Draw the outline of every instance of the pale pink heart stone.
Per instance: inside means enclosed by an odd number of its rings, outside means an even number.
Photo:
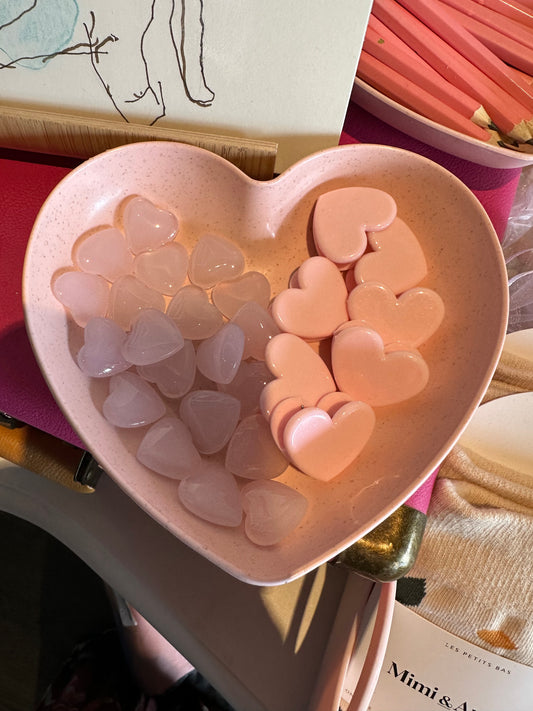
[[[129,362],[139,366],[148,365],[162,361],[182,349],[184,345],[184,338],[173,320],[164,313],[156,309],[142,309],[133,322],[131,331],[122,345],[122,354]]]
[[[259,399],[264,386],[274,378],[266,366],[264,362],[258,361],[242,361],[235,377],[229,384],[219,384],[218,389],[234,396],[241,402],[241,419],[245,417],[259,411]]]
[[[172,399],[180,398],[190,391],[194,383],[196,371],[196,353],[192,341],[185,340],[183,347],[173,355],[157,363],[137,367],[138,373],[146,380],[155,384],[161,393],[165,396]]]
[[[280,329],[274,321],[269,312],[260,305],[254,302],[248,302],[242,306],[239,310],[232,318],[230,322],[240,327],[245,335],[245,344],[243,358],[245,360],[251,357],[257,360],[265,360],[265,349],[267,345],[272,338],[280,333]]]
[[[55,297],[67,310],[78,325],[84,327],[90,319],[97,317],[106,317],[110,295],[109,285],[105,279],[98,275],[70,270],[61,273],[53,279],[51,286],[52,291]]]
[[[351,396],[354,401],[361,400],[373,406],[384,406],[404,401],[420,393],[427,384],[429,377],[429,369],[421,355],[413,349],[395,344],[384,346],[383,341],[377,332],[365,327],[355,325],[339,329],[333,337],[331,352],[333,373],[339,389]]]
[[[212,291],[211,297],[213,302],[222,313],[228,318],[232,318],[243,305],[248,302],[253,301],[257,303],[265,309],[268,307],[271,295],[271,289],[269,281],[262,273],[255,271],[249,271],[234,279],[216,284]]]
[[[190,512],[202,519],[220,526],[235,527],[240,525],[243,514],[239,488],[234,477],[218,462],[204,460],[195,474],[182,480],[178,488],[178,495],[181,502]]]
[[[168,305],[167,314],[172,318],[179,328],[184,338],[192,340],[203,340],[215,334],[223,325],[224,321],[221,313],[210,301],[205,291],[199,287],[192,285],[186,285],[179,290]]]
[[[77,355],[77,362],[82,372],[91,377],[108,377],[128,369],[132,365],[122,356],[121,347],[126,337],[126,333],[113,320],[97,317],[90,320],[84,328],[84,343]]]
[[[285,398],[294,397],[300,398],[304,406],[314,406],[321,397],[330,392],[334,392],[337,388],[329,369],[319,354],[314,351],[306,341],[292,334],[283,333],[274,337],[268,344],[265,354],[265,361],[270,371],[276,378],[267,384],[260,395],[260,408],[264,416],[268,419],[273,408]]]
[[[192,283],[203,288],[210,288],[219,282],[239,276],[243,272],[245,265],[244,253],[233,243],[220,235],[208,234],[200,238],[191,252],[189,263],[189,278]]]
[[[320,481],[329,481],[337,476],[356,459],[368,441],[374,429],[376,418],[373,409],[365,402],[350,402],[342,406],[332,418],[321,408],[304,408],[290,419],[284,430],[284,446],[292,463],[302,472]]]
[[[319,254],[326,257],[343,268],[355,262],[365,251],[367,244],[367,232],[381,230],[388,226],[395,218],[397,209],[394,199],[387,193],[378,189],[367,187],[347,187],[326,192],[320,195],[315,205],[313,220],[313,233],[315,245]]]
[[[273,300],[271,307],[271,313],[275,322],[281,330],[311,340],[323,339],[331,336],[338,326],[348,319],[346,303],[347,291],[343,276],[335,264],[325,257],[313,256],[304,261],[299,268],[297,280],[299,286],[281,291]]]
[[[269,546],[278,544],[294,531],[301,523],[308,509],[308,501],[304,495],[281,482],[277,481],[266,480],[264,481],[252,481],[246,484],[241,490],[242,503],[245,514],[245,533],[250,540],[257,545],[264,546]]]
[[[165,416],[153,424],[146,433],[141,441],[136,454],[137,459],[148,468],[164,476],[175,479],[182,479],[195,473],[201,465],[201,457],[193,443],[191,435],[185,424],[177,418],[172,416]]]
[[[109,302],[108,317],[114,320],[125,330],[129,330],[133,321],[142,309],[155,309],[165,312],[165,301],[163,295],[145,285],[133,275],[126,275],[116,280],[111,287]]]
[[[418,285],[427,273],[427,263],[421,246],[415,234],[403,220],[396,218],[387,228],[378,232],[368,232],[368,240],[374,251],[364,254],[354,266],[354,276],[357,284],[371,281],[385,284],[397,295]]]
[[[205,376],[217,384],[228,384],[233,380],[241,363],[243,355],[245,340],[244,334],[239,326],[229,322],[212,336],[202,341],[198,347],[196,361],[198,370]]]
[[[397,298],[392,290],[385,285],[377,282],[366,282],[356,287],[350,294],[348,300],[348,309],[351,320],[357,324],[366,326],[378,332],[386,345],[396,341],[415,348],[430,338],[436,331],[444,318],[445,308],[441,297],[433,290],[420,287],[407,290]]]
[[[282,474],[288,464],[283,454],[278,448],[272,437],[269,426],[261,414],[254,414],[242,420],[237,427],[229,443],[225,459],[226,468],[237,476],[249,479],[272,479]]]
[[[198,390],[189,392],[182,400],[179,407],[179,413],[180,417],[190,430],[195,445],[202,454],[213,454],[219,451],[227,444],[234,432],[240,417],[240,404],[238,400],[230,395],[213,390]]]
[[[278,448],[285,454],[285,450],[283,436],[284,430],[287,423],[293,415],[300,411],[304,406],[301,398],[295,397],[289,397],[277,403],[270,414],[269,425],[272,436]]]
[[[103,404],[103,416],[113,425],[123,428],[135,428],[150,424],[161,418],[165,413],[166,407],[163,401],[153,388],[138,375],[132,372],[127,371],[110,377],[109,394]]]
[[[178,232],[178,218],[171,212],[160,208],[148,199],[139,196],[128,200],[123,211],[123,226],[127,242],[133,254],[154,250],[173,240]]]
[[[181,244],[174,242],[150,252],[144,252],[136,256],[133,265],[133,272],[143,283],[161,293],[172,297],[184,283],[187,275],[188,263],[188,253],[185,247]]]
[[[117,227],[106,227],[78,239],[73,250],[73,261],[82,271],[100,275],[111,282],[124,275],[130,273],[133,262],[133,255],[128,248],[124,235]]]

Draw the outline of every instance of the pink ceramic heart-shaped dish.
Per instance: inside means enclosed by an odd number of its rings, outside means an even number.
[[[69,174],[51,193],[37,217],[27,251],[23,279],[23,295],[27,329],[40,367],[58,404],[95,459],[138,505],[182,541],[237,578],[258,585],[278,584],[298,577],[339,553],[382,521],[423,483],[454,445],[476,409],[493,374],[503,342],[507,317],[507,280],[498,240],[489,218],[473,194],[449,172],[425,158],[400,149],[374,145],[346,145],[311,155],[269,182],[254,181],[224,159],[205,150],[173,142],[149,142],[123,146],[90,159]],[[88,378],[77,365],[76,357],[83,344],[83,333],[51,291],[52,276],[72,263],[73,246],[79,236],[113,223],[119,204],[129,196],[139,195],[178,215],[180,240],[190,252],[204,233],[223,235],[243,250],[247,270],[263,273],[270,281],[273,297],[288,287],[291,276],[306,259],[317,254],[312,237],[313,211],[320,194],[354,185],[384,190],[396,200],[398,215],[417,236],[427,263],[427,274],[417,286],[434,290],[444,301],[445,315],[437,331],[417,349],[429,366],[429,380],[423,391],[406,401],[377,409],[374,432],[354,463],[329,481],[320,481],[289,466],[277,479],[307,497],[308,510],[296,529],[277,545],[256,545],[245,536],[245,525],[219,526],[195,516],[179,501],[177,480],[156,474],[134,456],[146,428],[117,429],[102,417],[102,407],[110,389],[105,378]]]

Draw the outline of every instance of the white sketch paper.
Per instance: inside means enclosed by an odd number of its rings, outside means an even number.
[[[308,0],[296,4],[279,0],[67,0],[0,0],[0,89],[3,105],[51,110],[91,117],[275,141],[279,143],[278,172],[308,153],[338,143],[372,0]]]

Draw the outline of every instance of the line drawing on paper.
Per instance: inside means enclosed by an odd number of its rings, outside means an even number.
[[[166,114],[165,97],[180,85],[186,100],[200,107],[210,107],[216,98],[206,79],[204,63],[204,43],[205,35],[204,0],[126,0],[117,8],[117,3],[99,0],[86,0],[88,7],[83,9],[84,0],[0,0],[0,70],[41,70],[58,57],[85,58],[115,110],[126,122],[130,120],[133,113],[147,117],[143,122],[152,125]],[[161,80],[155,59],[162,49],[175,63],[176,71],[171,73],[176,81]]]

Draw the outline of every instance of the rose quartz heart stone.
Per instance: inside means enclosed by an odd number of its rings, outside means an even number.
[[[84,344],[78,353],[77,360],[80,369],[87,375],[91,377],[107,377],[126,370],[132,365],[122,356],[122,346],[127,336],[117,323],[105,318],[97,317],[89,321],[84,330]]]
[[[122,221],[127,242],[133,254],[154,250],[173,240],[178,232],[178,218],[171,212],[161,208],[145,197],[139,196],[127,200],[123,208]]]
[[[308,509],[308,501],[304,495],[294,489],[279,481],[266,480],[249,482],[241,490],[242,503],[245,514],[245,533],[252,542],[261,546],[271,546],[279,544],[299,526]]]
[[[111,282],[131,272],[133,261],[133,255],[129,249],[124,236],[117,227],[105,227],[78,239],[73,250],[73,260],[76,266],[83,271],[100,275]]]
[[[166,416],[154,423],[147,431],[140,443],[136,455],[138,460],[147,467],[159,474],[174,479],[182,479],[195,473],[201,463],[200,455],[193,443],[190,432],[184,423],[174,416]]]
[[[127,371],[110,377],[109,394],[102,406],[103,416],[114,426],[124,428],[135,428],[151,424],[165,415],[166,407],[163,401],[156,391],[138,375],[132,372]]]
[[[179,485],[178,490],[179,499],[186,508],[198,517],[210,522],[221,526],[236,527],[241,523],[243,514],[240,492],[234,477],[219,462],[203,460],[195,474],[182,480]]]

